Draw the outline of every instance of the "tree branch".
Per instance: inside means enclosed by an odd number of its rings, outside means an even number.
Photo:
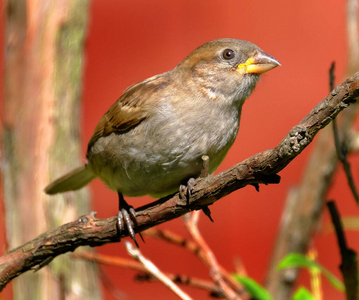
[[[348,152],[347,141],[341,141],[340,139],[338,127],[336,123],[336,122],[335,118],[332,123],[333,127],[334,142],[338,158],[341,162],[343,166],[343,168],[347,178],[348,184],[355,200],[358,205],[359,203],[359,196],[354,180],[352,173],[351,166],[348,160],[347,156]],[[334,87],[335,75],[334,77],[335,66],[335,62],[333,62],[330,68],[329,73],[330,89],[331,91]]]
[[[94,252],[83,251],[72,254],[72,258],[84,260],[93,262],[98,264],[107,265],[129,269],[131,269],[140,272],[135,275],[135,280],[139,282],[154,281],[157,279],[154,276],[150,274],[143,264],[132,259],[119,257],[120,256],[112,256],[101,254]],[[198,278],[181,274],[170,273],[166,273],[166,276],[176,283],[186,286],[188,286],[204,290],[209,292],[209,293],[217,296],[217,298],[223,297],[223,294],[217,286],[213,282],[209,280],[205,280]]]
[[[167,275],[162,272],[149,260],[142,255],[138,248],[135,248],[130,242],[126,241],[125,246],[128,252],[131,256],[142,264],[149,273],[160,281],[180,298],[183,300],[191,300],[191,298],[174,283]]]
[[[346,237],[343,229],[340,216],[334,201],[328,201],[327,204],[335,230],[337,238],[342,260],[340,267],[344,280],[346,291],[346,299],[355,300],[359,300],[358,279],[358,261],[356,252],[351,249],[347,247]]]
[[[178,217],[192,210],[198,210],[212,204],[229,193],[248,185],[279,183],[280,177],[276,174],[285,167],[310,144],[316,134],[336,117],[340,111],[359,100],[359,71],[335,88],[327,97],[316,106],[312,110],[301,122],[292,128],[283,140],[273,149],[259,153],[235,165],[231,168],[217,175],[197,179],[188,206],[186,204],[186,199],[181,199],[178,193],[161,199],[137,209],[137,221],[138,225],[134,230],[138,232]],[[0,258],[0,291],[12,279],[28,270],[36,270],[47,264],[55,257],[69,251],[74,251],[77,247],[86,245],[93,246],[98,246],[108,243],[120,241],[116,224],[117,218],[97,219],[93,214],[82,216],[76,221],[64,225],[51,232],[45,233],[24,245],[12,250]],[[122,237],[127,236],[128,232],[123,232]]]

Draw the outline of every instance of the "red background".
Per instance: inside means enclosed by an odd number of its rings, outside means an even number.
[[[209,40],[227,37],[249,40],[278,59],[282,66],[264,75],[254,92],[244,106],[238,138],[218,172],[256,153],[273,147],[286,135],[290,128],[302,119],[328,92],[328,70],[332,61],[336,61],[336,74],[339,82],[343,77],[346,69],[347,54],[345,1],[304,0],[300,1],[240,1],[236,0],[218,1],[161,1],[157,0],[145,1],[93,0],[91,7],[91,15],[86,48],[86,61],[83,92],[83,157],[85,157],[86,146],[99,119],[127,86],[151,76],[173,68],[196,47]],[[285,198],[290,188],[298,184],[311,151],[311,145],[281,173],[282,180],[279,185],[261,186],[259,194],[252,186],[241,189],[215,203],[211,208],[214,225],[205,217],[201,217],[199,225],[202,233],[221,264],[229,271],[234,271],[234,259],[240,257],[249,275],[258,281],[263,282],[279,224]],[[183,250],[159,241],[146,239],[146,244],[141,244],[141,252],[164,271],[209,279],[209,271],[194,257]],[[134,271],[104,266],[105,270],[117,288],[128,295],[128,299],[178,299],[160,283],[133,283]],[[319,262],[340,277],[338,249],[334,235],[318,233],[313,242],[319,253]],[[93,210],[98,212],[98,217],[108,217],[117,214],[117,195],[97,180],[91,186],[93,193]],[[329,196],[336,199],[342,215],[357,215],[358,209],[351,198],[343,174],[339,172]],[[127,256],[122,243],[97,248],[100,253]],[[188,237],[181,218],[159,226]],[[323,279],[324,299],[344,299],[344,295],[335,290]],[[348,232],[349,247],[359,250],[358,233]],[[194,299],[207,299],[207,293],[191,289],[185,289]],[[149,202],[149,197],[129,200],[135,207]],[[304,274],[301,281],[309,288],[308,277]],[[104,291],[106,299],[115,299],[108,291]],[[357,174],[358,165],[355,161],[352,167]],[[328,222],[327,212],[323,221]]]

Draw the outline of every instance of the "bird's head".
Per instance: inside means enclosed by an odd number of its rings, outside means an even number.
[[[199,86],[207,95],[213,98],[217,96],[222,96],[243,101],[248,97],[254,88],[258,80],[260,75],[280,65],[276,59],[262,50],[253,43],[246,41],[234,39],[220,39],[208,42],[197,48],[179,64],[175,70],[187,77],[186,83],[191,81],[196,83],[195,86]]]

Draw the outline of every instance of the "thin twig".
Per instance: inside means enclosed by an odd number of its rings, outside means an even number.
[[[203,252],[205,257],[204,261],[211,271],[210,274],[214,281],[223,292],[227,299],[240,299],[239,297],[223,279],[221,271],[214,254],[203,238],[197,226],[199,218],[199,211],[195,211],[189,214],[188,214],[183,217],[185,224],[192,237],[199,247]]]
[[[170,289],[179,297],[184,300],[191,300],[192,298],[190,297],[184,292],[171,280],[163,273],[149,260],[142,255],[138,248],[135,248],[130,242],[126,241],[125,246],[129,254],[135,259],[141,263],[142,263],[146,270],[159,280],[166,286]]]
[[[157,238],[162,240],[184,248],[198,257],[201,261],[207,265],[207,258],[205,253],[203,249],[195,242],[187,239],[171,231],[167,230],[160,230],[155,228],[151,228],[143,232],[144,236],[147,236],[153,238]],[[227,284],[229,284],[234,291],[238,294],[244,295],[245,291],[238,282],[234,280],[228,271],[220,265],[218,263],[218,266],[223,277]]]
[[[136,279],[140,281],[147,280],[153,280],[157,277],[152,276],[142,264],[131,259],[127,259],[122,257],[116,256],[117,257],[97,253],[95,252],[82,251],[80,252],[76,252],[72,254],[72,258],[77,259],[82,259],[96,263],[101,264],[109,265],[123,268],[135,270],[142,273],[138,275],[137,274]],[[171,279],[173,282],[207,291],[212,294],[218,297],[222,296],[221,292],[211,281],[205,280],[191,276],[183,275],[179,274],[165,273],[167,277]]]
[[[203,178],[207,177],[209,174],[209,157],[206,155],[204,155],[201,157],[202,161],[202,166],[201,170],[200,177]]]
[[[243,276],[248,276],[248,273],[243,262],[240,258],[241,257],[234,257],[234,268],[235,272],[233,273]],[[223,274],[223,271],[222,272]]]
[[[348,248],[345,236],[340,219],[339,213],[337,209],[334,201],[328,201],[327,205],[331,216],[333,225],[334,225],[342,259],[342,262],[340,267],[342,272],[346,289],[346,296],[348,300],[359,300],[359,291],[358,286],[359,282],[358,277],[358,267],[357,254],[353,250]]]
[[[351,166],[347,158],[347,154],[348,152],[345,141],[344,140],[341,144],[340,140],[336,120],[334,119],[332,123],[333,125],[333,129],[335,145],[336,150],[339,160],[342,162],[349,186],[356,202],[359,204],[359,196],[353,177],[351,169]],[[332,62],[329,72],[330,91],[334,90],[335,74],[335,62]]]

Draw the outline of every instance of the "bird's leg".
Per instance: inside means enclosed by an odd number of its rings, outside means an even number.
[[[119,198],[119,210],[117,218],[118,218],[118,225],[119,233],[121,234],[125,228],[126,227],[128,231],[130,236],[135,243],[138,248],[139,248],[139,246],[136,240],[135,236],[135,232],[132,226],[131,221],[136,225],[137,225],[135,209],[126,202],[122,194],[123,193],[118,192]],[[144,241],[142,236],[139,232],[140,238]]]
[[[190,178],[187,183],[187,187],[186,185],[180,185],[179,191],[179,195],[182,199],[186,197],[186,204],[188,207],[189,203],[189,200],[191,196],[192,192],[194,188],[195,179],[194,178]],[[201,157],[202,161],[202,165],[201,172],[199,177],[202,178],[209,176],[209,158],[206,154]],[[206,216],[210,219],[211,222],[214,222],[211,216],[211,212],[208,206],[204,207],[202,210]]]
[[[202,161],[202,166],[200,176],[201,178],[205,178],[205,177],[209,176],[209,157],[210,156],[204,155],[201,157]],[[206,216],[210,219],[211,222],[214,222],[211,216],[211,212],[208,206],[202,208],[202,210]]]

